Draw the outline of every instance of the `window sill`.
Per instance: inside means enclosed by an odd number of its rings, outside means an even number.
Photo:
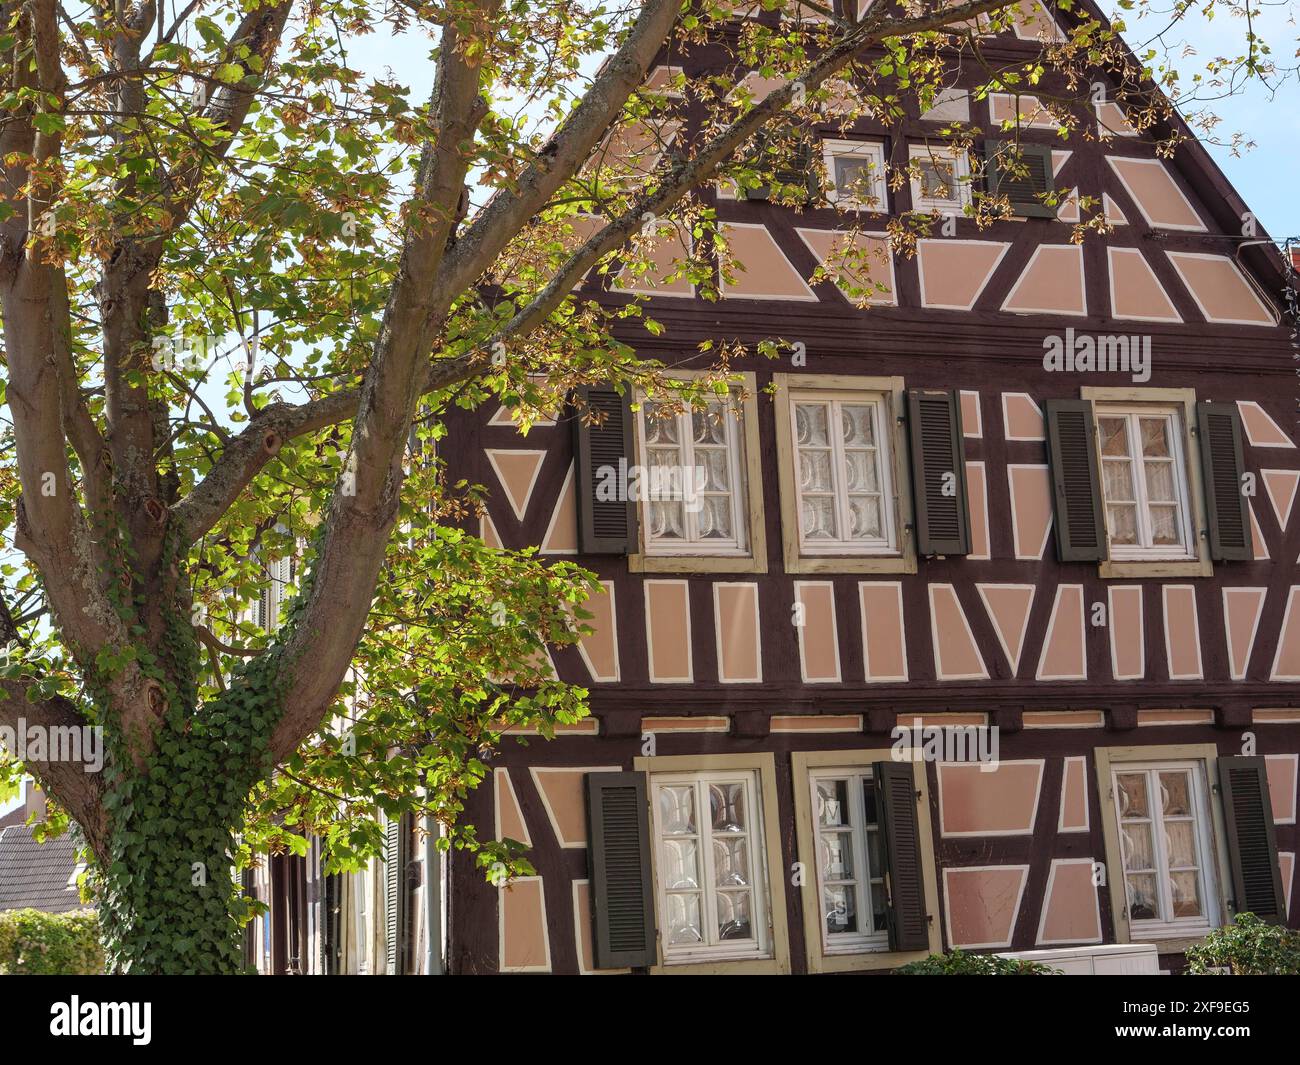
[[[664,962],[650,968],[650,972],[655,975],[789,975],[789,964],[771,956],[751,958]]]
[[[766,558],[756,558],[751,555],[651,555],[640,553],[627,556],[629,572],[642,573],[743,573],[762,574],[767,572]]]
[[[1142,560],[1131,559],[1102,561],[1099,566],[1099,576],[1103,579],[1115,578],[1170,577],[1209,577],[1213,575],[1213,565],[1208,559],[1200,560],[1162,560],[1158,559]]]
[[[865,949],[857,953],[809,954],[809,971],[813,973],[835,973],[861,971],[874,971],[895,969],[912,962],[923,960],[931,954],[930,950],[899,952]]]
[[[786,559],[786,572],[796,574],[827,574],[880,573],[913,574],[918,571],[915,557],[899,555],[890,556],[844,555],[827,556],[817,555],[801,555]]]

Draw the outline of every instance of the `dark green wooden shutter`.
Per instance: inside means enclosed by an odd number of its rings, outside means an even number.
[[[912,390],[907,397],[917,549],[921,555],[964,555],[970,552],[970,541],[966,477],[959,397],[956,392]]]
[[[1281,880],[1277,846],[1264,757],[1219,757],[1218,767],[1236,912],[1251,912],[1266,922],[1284,924],[1286,919],[1285,900]]]
[[[1056,218],[1057,209],[1046,205],[1038,196],[1051,190],[1053,182],[1053,166],[1050,146],[1002,140],[985,140],[985,178],[989,196],[1005,196],[1015,214],[1022,217]]]
[[[657,960],[650,849],[646,775],[639,772],[588,773],[585,778],[589,841],[589,867],[593,928],[592,941],[595,966],[599,969],[652,966]]]
[[[407,816],[388,821],[386,828],[384,878],[385,888],[386,948],[386,975],[402,975],[406,972],[409,919],[408,907],[407,866],[410,860],[410,830]]]
[[[1247,561],[1254,559],[1247,503],[1242,490],[1244,464],[1240,415],[1236,403],[1200,403],[1196,405],[1198,436],[1207,512],[1211,559]]]
[[[1097,447],[1091,401],[1066,399],[1046,401],[1046,425],[1055,510],[1055,536],[1061,561],[1101,561],[1108,557],[1102,495],[1098,477]]]
[[[924,869],[920,838],[920,817],[929,815],[920,809],[912,762],[873,762],[872,770],[886,879],[889,947],[897,952],[929,949],[929,917],[926,906]]]
[[[635,551],[637,543],[637,502],[628,499],[626,479],[634,460],[633,430],[634,420],[628,396],[621,395],[612,387],[590,387],[579,390],[579,401],[573,416],[575,469],[578,504],[578,540],[580,553],[625,555]],[[609,486],[611,473],[615,476],[618,489],[614,499],[597,498],[601,485]],[[585,424],[589,412],[599,418],[599,424]]]

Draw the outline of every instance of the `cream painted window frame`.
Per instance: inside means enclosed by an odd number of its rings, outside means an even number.
[[[1096,780],[1100,802],[1108,888],[1116,943],[1134,943],[1127,911],[1126,889],[1123,879],[1123,864],[1119,838],[1119,823],[1113,780],[1115,769],[1127,763],[1141,764],[1196,761],[1204,763],[1209,819],[1207,829],[1209,833],[1219,922],[1227,922],[1235,912],[1228,898],[1232,877],[1226,844],[1226,835],[1218,768],[1219,753],[1216,744],[1196,744],[1099,747],[1094,750]],[[1201,941],[1201,937],[1158,937],[1143,931],[1141,941],[1151,940],[1159,943],[1163,952],[1181,952]]]
[[[791,574],[917,573],[917,560],[915,548],[908,443],[901,415],[904,409],[904,378],[888,377],[781,373],[773,374],[776,438],[784,569]],[[891,455],[890,478],[893,499],[891,516],[898,544],[897,553],[826,554],[804,555],[800,547],[797,482],[793,437],[792,392],[841,392],[846,399],[858,393],[883,398],[886,436]]]
[[[918,818],[921,859],[924,867],[926,908],[930,916],[928,932],[929,948],[922,951],[888,951],[864,946],[860,951],[826,953],[823,943],[822,907],[816,872],[817,836],[811,799],[811,776],[813,772],[841,769],[858,773],[879,761],[897,761],[899,753],[891,748],[831,751],[793,752],[791,756],[795,804],[796,853],[805,870],[801,888],[806,961],[809,973],[821,973],[893,969],[942,951],[939,916],[938,871],[932,832],[927,763],[919,758],[912,760],[910,749],[901,752],[913,767],[913,777],[918,793]]]
[[[930,213],[935,211],[962,214],[973,204],[973,184],[971,163],[967,151],[950,144],[937,144],[911,142],[908,146],[908,167],[918,161],[938,162],[943,160],[952,164],[955,197],[947,199],[922,196],[921,177],[911,176],[910,183],[913,212]]]
[[[883,141],[862,139],[856,140],[827,137],[822,139],[823,160],[830,182],[826,199],[846,210],[877,214],[887,214],[889,210],[889,193],[886,177],[887,161]],[[870,185],[869,198],[875,202],[863,204],[850,190],[840,190],[836,182],[836,161],[841,158],[867,162],[873,166]]]
[[[629,571],[640,573],[738,573],[763,574],[768,570],[764,507],[756,377],[753,371],[733,374],[732,379],[744,391],[740,406],[740,440],[744,453],[738,467],[745,480],[744,488],[745,500],[739,511],[748,524],[746,540],[749,549],[743,554],[692,554],[672,555],[648,554],[645,549],[644,505],[638,504],[638,543],[636,552],[628,556]],[[640,430],[633,433],[635,462],[642,465]],[[685,380],[703,377],[702,371],[674,371],[673,377]],[[639,426],[641,419],[639,410],[634,415]]]
[[[1099,575],[1102,579],[1123,578],[1209,577],[1213,575],[1213,564],[1209,554],[1208,521],[1202,473],[1199,435],[1194,431],[1196,424],[1196,394],[1194,389],[1131,387],[1104,387],[1082,386],[1079,397],[1092,403],[1095,433],[1097,405],[1116,404],[1178,407],[1182,423],[1181,447],[1186,467],[1185,472],[1190,495],[1189,510],[1197,557],[1193,560],[1109,560],[1099,563]],[[1098,489],[1104,497],[1100,451],[1098,445],[1097,466]]]
[[[754,885],[756,890],[767,890],[764,906],[768,920],[767,940],[770,945],[770,957],[666,963],[663,940],[664,916],[660,910],[661,891],[657,840],[651,850],[653,893],[656,916],[657,957],[661,960],[649,970],[654,974],[733,975],[790,973],[790,953],[785,891],[784,861],[781,846],[780,813],[774,753],[638,757],[633,760],[633,769],[647,774],[647,795],[653,801],[652,777],[657,774],[755,771],[763,823],[751,833],[751,839],[761,842],[763,879]],[[654,810],[646,810],[650,823],[654,824]]]

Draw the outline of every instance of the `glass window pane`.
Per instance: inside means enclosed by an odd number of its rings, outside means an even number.
[[[1150,519],[1152,528],[1152,544],[1166,546],[1181,544],[1181,539],[1177,517],[1178,512],[1176,506],[1156,505],[1149,508]]]
[[[827,408],[822,404],[800,404],[795,405],[797,443],[801,446],[809,446],[826,447],[830,445]]]
[[[1197,917],[1202,916],[1203,912],[1198,875],[1194,872],[1173,872],[1170,877],[1170,889],[1173,907],[1173,918]]]
[[[1149,461],[1144,464],[1147,493],[1148,502],[1172,502],[1176,500],[1173,463],[1164,461]]]
[[[820,868],[823,879],[827,881],[854,880],[855,876],[853,859],[852,836],[850,832],[822,832],[819,839]]]
[[[693,834],[697,832],[695,812],[695,788],[689,785],[676,785],[659,787],[659,801],[660,817],[663,833],[670,835]]]
[[[743,832],[746,827],[745,792],[744,784],[739,782],[711,784],[709,788],[712,827],[714,832]]]
[[[1138,541],[1137,528],[1137,510],[1135,504],[1108,504],[1107,509],[1107,525],[1110,538],[1113,543],[1121,545],[1136,545]]]
[[[817,796],[817,815],[819,826],[841,826],[849,823],[850,813],[848,802],[848,781],[820,779],[816,782]]]
[[[714,839],[715,884],[719,887],[744,887],[750,885],[750,872],[747,840],[743,838],[731,838],[723,837]]]
[[[1135,499],[1133,488],[1131,464],[1128,460],[1107,460],[1102,463],[1105,498],[1111,501],[1131,501]]]
[[[1166,816],[1190,816],[1192,812],[1190,793],[1190,775],[1184,771],[1178,772],[1163,772],[1159,774],[1162,814]]]
[[[849,447],[874,447],[874,425],[871,407],[867,405],[847,404],[841,407],[841,426],[843,443]]]
[[[1113,417],[1102,416],[1098,420],[1101,442],[1101,455],[1106,456],[1128,457],[1130,453],[1127,436],[1127,420],[1122,417]]]
[[[1124,860],[1124,869],[1129,870],[1150,870],[1156,867],[1153,847],[1152,826],[1147,823],[1123,823],[1121,827],[1121,848]]]
[[[1116,776],[1119,811],[1121,818],[1144,818],[1149,816],[1149,810],[1147,794],[1147,779],[1145,773],[1121,773]]]
[[[664,874],[665,885],[668,890],[696,889],[700,887],[697,844],[694,839],[668,839],[664,841],[664,853],[667,867]]]
[[[800,486],[804,492],[829,492],[833,489],[831,455],[830,451],[815,451],[801,450],[799,454]]]
[[[823,903],[825,912],[826,930],[831,935],[857,932],[857,925],[855,892],[851,887],[838,886],[825,889],[823,893]]]
[[[647,444],[679,444],[677,415],[663,413],[661,406],[652,402],[647,402],[644,407],[644,420]]]
[[[1156,876],[1153,872],[1148,874],[1128,875],[1126,879],[1128,894],[1130,920],[1149,920],[1159,917],[1156,889]]]
[[[888,922],[886,898],[882,884],[872,884],[870,890],[871,903],[873,914],[873,932],[884,932],[888,930]]]
[[[851,524],[850,535],[852,539],[881,539],[883,535],[883,524],[879,497],[871,496],[854,496],[849,499],[850,520]]]
[[[879,491],[876,462],[876,451],[855,451],[845,453],[846,487],[849,492],[864,492],[875,493]]]
[[[1168,434],[1168,420],[1163,417],[1158,418],[1139,418],[1142,441],[1142,452],[1145,457],[1168,457],[1170,453]]]
[[[692,410],[693,440],[698,444],[711,445],[721,445],[726,443],[725,415],[720,404],[710,404],[706,410]]]
[[[652,539],[683,539],[685,535],[684,508],[681,502],[666,503],[662,502],[651,502],[649,506],[650,524],[650,535]]]
[[[1164,827],[1168,869],[1184,869],[1197,867],[1194,823],[1190,820],[1165,822]]]
[[[671,894],[667,896],[668,918],[668,944],[673,945],[695,945],[703,942],[700,917],[700,900],[698,894]]]
[[[749,891],[725,891],[718,894],[717,905],[719,939],[723,941],[752,938],[751,899]]]
[[[831,540],[836,538],[837,527],[833,501],[830,496],[805,497],[801,503],[801,515],[803,534],[806,540]]]
[[[698,533],[699,539],[734,539],[734,530],[731,497],[710,495],[703,498],[701,508],[697,516]]]

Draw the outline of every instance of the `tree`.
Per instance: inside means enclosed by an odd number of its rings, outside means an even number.
[[[325,835],[335,863],[361,861],[379,841],[376,813],[417,809],[448,825],[448,840],[506,876],[528,866],[508,845],[481,841],[456,816],[504,722],[550,728],[585,714],[585,691],[550,678],[542,648],[575,640],[592,577],[574,566],[488,548],[463,531],[481,490],[449,480],[435,453],[448,410],[502,398],[525,426],[583,384],[611,380],[689,403],[725,385],[726,344],[714,349],[719,373],[687,388],[612,336],[629,319],[656,333],[642,301],[575,296],[584,275],[650,271],[665,227],[690,230],[695,247],[671,268],[716,296],[713,258],[737,271],[707,204],[714,180],[799,203],[800,132],[813,117],[891,122],[910,99],[932,103],[957,49],[979,64],[989,89],[1059,84],[1036,90],[1072,132],[1089,73],[1100,69],[1134,120],[1174,140],[1187,134],[1156,85],[1175,86],[1169,69],[1141,66],[1093,10],[1061,0],[1069,30],[1029,60],[989,60],[978,35],[1027,17],[1007,0],[873,6],[859,18],[766,0],[739,32],[722,32],[731,11],[713,0],[653,0],[624,7],[546,0],[294,4],[292,0],[193,0],[169,19],[154,0],[73,9],[57,0],[0,4],[8,82],[1,106],[0,293],[9,414],[0,484],[19,557],[6,567],[8,659],[0,724],[22,733],[100,727],[109,757],[99,773],[32,746],[7,772],[31,771],[80,830],[92,856],[109,961],[130,972],[236,972],[247,909],[230,871],[254,849],[303,847],[308,830]],[[345,40],[378,26],[430,36],[433,97],[415,102],[396,79],[365,80],[348,62]],[[668,42],[726,53],[715,79],[645,84]],[[917,215],[890,224],[900,251],[938,220]],[[249,610],[272,579],[288,587],[286,612]],[[849,250],[830,272],[867,294]],[[1267,63],[1254,36],[1236,67],[1255,74]],[[1095,204],[1085,204],[1078,233],[1105,226]],[[765,96],[740,82],[748,69],[771,81]],[[977,208],[989,218],[1006,206],[990,195]]]

